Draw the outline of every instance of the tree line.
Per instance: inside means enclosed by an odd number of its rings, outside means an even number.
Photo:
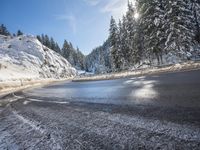
[[[79,70],[85,70],[85,57],[81,51],[80,51],[78,47],[76,48],[75,49],[71,42],[69,42],[66,40],[65,39],[62,48],[60,48],[58,44],[53,38],[54,37],[50,37],[47,35],[42,34],[41,36],[39,35],[37,35],[38,40],[44,45],[51,49],[60,54],[69,61],[70,64],[74,67]]]
[[[8,30],[6,26],[3,24],[1,24],[0,29],[0,34],[2,35],[9,36],[13,35],[11,36],[18,36],[23,35],[23,32],[19,30],[15,33],[11,34]]]
[[[47,35],[42,34],[41,36],[39,35],[37,35],[37,39],[44,45],[49,48],[60,54],[66,59],[67,59],[72,66],[79,70],[85,70],[85,58],[84,54],[80,51],[78,47],[76,48],[75,49],[71,42],[69,42],[66,40],[65,39],[62,48],[60,48],[58,44],[53,38],[54,37],[50,37]]]
[[[98,73],[96,74],[111,72],[111,63],[110,46],[110,41],[109,39],[105,41],[103,45],[96,48],[88,55],[86,56],[85,61],[85,67],[86,71],[91,72]]]
[[[103,69],[115,72],[116,71],[126,70],[133,67],[142,66],[143,64],[150,65],[160,65],[169,63],[173,63],[173,61],[186,61],[198,56],[199,58],[200,56],[200,1],[198,0],[136,0],[136,4],[133,5],[131,2],[128,2],[128,9],[125,15],[117,23],[113,16],[110,21],[109,37],[107,41],[109,41],[109,47],[102,46],[99,48],[93,50],[91,54],[86,57],[90,60],[86,66],[94,66],[95,71],[100,69],[98,68],[105,68]],[[110,65],[106,66],[104,62],[97,60],[103,60],[109,58]],[[110,54],[103,55],[108,52]]]
[[[196,0],[150,0],[137,0],[135,7],[130,1],[128,4],[128,10],[125,16],[117,24],[114,18],[111,16],[110,27],[110,32],[109,37],[111,44],[111,55],[112,71],[118,71],[123,70],[140,63],[146,61],[151,65],[156,60],[158,64],[163,64],[163,58],[168,55],[170,57],[175,56],[179,59],[183,61],[191,59],[192,55],[196,55],[197,52],[199,52],[200,32],[200,1]],[[138,12],[139,18],[135,17]]]

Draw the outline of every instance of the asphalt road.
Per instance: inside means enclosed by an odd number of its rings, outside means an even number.
[[[66,82],[36,89],[26,90],[3,97],[0,101],[0,149],[70,149],[68,150],[77,149],[120,149],[178,149],[200,149],[200,70],[193,71],[144,76],[113,80],[85,82]]]

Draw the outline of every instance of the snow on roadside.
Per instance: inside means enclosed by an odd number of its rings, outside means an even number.
[[[195,70],[200,69],[200,62],[190,61],[188,62],[175,64],[173,65],[159,67],[147,68],[138,69],[127,71],[116,73],[105,74],[95,75],[90,75],[82,76],[77,76],[77,77],[72,80],[74,81],[87,81],[104,80],[115,79],[120,78],[132,76],[139,75],[153,74],[158,73],[163,73],[179,71],[184,71]]]
[[[48,129],[45,125],[41,124],[41,123],[31,119],[29,119],[25,117],[18,112],[9,108],[11,109],[10,111],[12,112],[6,111],[3,112],[6,117],[0,117],[0,121],[2,122],[0,125],[1,132],[0,133],[0,149],[9,149],[13,150],[22,149],[34,149],[38,146],[41,149],[50,149],[55,150],[62,149],[61,146],[58,141],[54,136],[54,133],[50,133]]]
[[[9,91],[15,89],[15,90],[21,88],[21,87],[25,88],[29,86],[47,84],[55,81],[59,81],[65,79],[70,79],[74,77],[77,73],[76,69],[72,67],[70,63],[64,58],[59,54],[41,44],[36,37],[28,35],[20,36],[16,37],[6,36],[0,35],[0,92]]]
[[[43,134],[45,132],[44,128],[43,130],[40,126],[37,125],[40,123],[36,123],[27,119],[20,115],[15,111],[12,111],[12,112],[17,119],[18,119],[23,123],[28,125],[33,129],[38,131]]]

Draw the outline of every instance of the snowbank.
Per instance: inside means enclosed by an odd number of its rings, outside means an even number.
[[[171,65],[159,67],[155,67],[139,69],[134,70],[130,71],[126,71],[117,73],[106,74],[102,75],[92,75],[83,77],[79,76],[72,80],[74,81],[88,81],[103,80],[116,79],[120,78],[133,76],[140,75],[154,74],[159,73],[173,72],[180,71],[184,71],[195,70],[200,69],[200,62],[196,62],[190,61],[188,62],[182,63]]]
[[[32,36],[24,36],[12,37],[4,36],[0,35],[0,90],[5,87],[5,83],[22,84],[21,82],[30,82],[32,85],[32,82],[47,79],[52,79],[50,80],[59,79],[74,77],[77,73],[76,69],[73,68],[69,62],[60,55],[52,50],[46,47],[39,42],[36,37]]]

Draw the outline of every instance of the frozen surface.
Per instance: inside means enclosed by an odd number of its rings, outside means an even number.
[[[32,90],[24,90],[25,97],[29,96],[34,99],[46,99],[54,101],[56,100],[59,101],[82,102],[97,103],[105,104],[126,105],[134,105],[138,104],[147,105],[157,105],[175,107],[175,106],[190,107],[200,107],[200,101],[199,99],[200,95],[199,91],[200,87],[200,70],[195,70],[197,71],[192,71],[175,73],[171,73],[159,75],[153,75],[133,77],[114,80],[97,81],[83,82],[66,82],[59,84],[53,85]]]

